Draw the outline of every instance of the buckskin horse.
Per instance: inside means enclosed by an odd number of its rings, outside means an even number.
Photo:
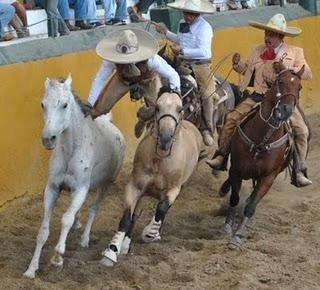
[[[253,190],[246,203],[242,220],[238,225],[233,235],[229,244],[230,249],[240,247],[244,230],[249,219],[253,217],[256,207],[259,202],[269,190],[278,174],[287,167],[292,157],[289,139],[289,131],[287,123],[297,104],[301,85],[301,76],[304,70],[303,66],[298,73],[294,73],[285,67],[282,62],[275,62],[273,66],[277,76],[271,87],[267,92],[263,100],[256,108],[254,112],[238,125],[231,142],[231,165],[228,178],[221,187],[219,192],[221,196],[227,194],[231,190],[229,206],[224,227],[227,232],[232,233],[232,228],[235,220],[236,208],[239,202],[239,192],[241,188],[242,180],[252,179],[254,186]]]
[[[156,102],[155,115],[153,123],[148,129],[144,137],[139,144],[136,150],[133,165],[133,169],[128,183],[126,187],[125,198],[125,208],[117,232],[103,255],[102,263],[107,266],[113,266],[118,260],[118,255],[128,253],[135,219],[135,209],[140,200],[143,195],[149,195],[161,199],[156,208],[156,212],[150,224],[145,227],[142,234],[142,239],[147,242],[156,241],[160,239],[160,230],[167,212],[178,196],[182,187],[190,177],[197,166],[201,151],[202,143],[202,136],[196,127],[190,122],[182,119],[182,102],[178,93],[168,90],[162,89]]]

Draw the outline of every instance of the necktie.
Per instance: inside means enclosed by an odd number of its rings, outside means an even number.
[[[276,56],[276,54],[273,48],[269,48],[265,50],[260,56],[261,59],[264,60],[274,60]]]
[[[179,32],[182,33],[186,33],[190,32],[190,25],[187,23],[180,23]]]

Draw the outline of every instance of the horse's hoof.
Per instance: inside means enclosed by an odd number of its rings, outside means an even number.
[[[228,244],[228,248],[231,250],[236,250],[240,249],[241,243],[241,238],[238,236],[233,236]]]
[[[100,261],[101,264],[107,267],[113,267],[115,263],[109,259],[105,257],[103,257]]]
[[[33,279],[35,278],[35,273],[36,271],[29,269],[27,271],[23,273],[23,277],[24,276],[28,278]]]
[[[52,257],[50,261],[53,266],[58,267],[62,267],[63,265],[63,259],[61,255],[57,253],[55,253],[53,257]]]
[[[128,254],[130,246],[131,240],[132,239],[126,236],[123,241],[122,245],[121,246],[120,253],[121,255],[125,255]]]
[[[107,249],[103,252],[103,254],[104,258],[108,259],[114,263],[117,263],[117,253],[109,248]]]
[[[232,234],[232,228],[230,224],[226,223],[225,223],[223,227],[223,230],[228,234]]]
[[[158,234],[154,236],[146,234],[144,235],[142,235],[142,239],[143,241],[148,243],[157,241],[161,240],[161,237],[159,233]]]

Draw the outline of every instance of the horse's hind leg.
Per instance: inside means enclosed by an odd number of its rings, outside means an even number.
[[[128,252],[131,241],[131,237],[135,219],[135,210],[138,203],[144,191],[139,189],[132,183],[134,182],[130,181],[126,188],[126,206],[119,224],[118,231],[111,240],[110,244],[104,252],[103,255],[104,256],[101,261],[102,264],[109,267],[113,265],[118,262],[117,256],[121,253],[125,254]]]
[[[241,239],[243,236],[246,225],[249,219],[254,215],[256,207],[259,202],[264,196],[268,191],[272,185],[277,174],[275,174],[270,176],[264,177],[259,180],[258,180],[257,184],[249,198],[244,210],[244,216],[241,222],[238,226],[236,231],[230,243],[229,247],[232,249],[240,247],[241,243]]]
[[[62,256],[65,252],[66,242],[67,236],[71,228],[74,223],[76,214],[79,211],[85,200],[88,192],[88,187],[82,187],[75,190],[72,194],[72,198],[71,203],[68,209],[64,214],[62,218],[62,227],[58,243],[55,248],[55,254],[51,259],[51,263],[56,266],[63,266],[63,258]]]
[[[91,229],[97,213],[99,209],[101,203],[105,198],[107,196],[108,192],[106,187],[99,189],[96,200],[90,205],[90,207],[88,215],[88,219],[83,233],[81,239],[80,245],[83,247],[89,247],[90,235]]]
[[[160,229],[162,225],[167,212],[179,194],[181,189],[181,187],[176,187],[168,191],[165,198],[160,201],[157,206],[155,215],[151,221],[144,229],[142,235],[142,239],[146,242],[151,242],[156,241],[161,239],[160,233]]]
[[[59,192],[51,186],[47,185],[44,195],[44,214],[42,223],[39,230],[37,238],[37,242],[34,254],[30,264],[27,270],[23,275],[30,278],[35,278],[35,273],[39,267],[39,261],[41,252],[44,245],[48,238],[49,234],[49,228],[50,222],[52,215],[53,209],[55,205]]]
[[[228,179],[231,185],[231,192],[229,204],[229,208],[228,208],[225,222],[224,229],[227,233],[232,234],[232,226],[233,226],[236,214],[236,209],[240,199],[239,196],[239,192],[241,188],[242,180],[237,175],[229,173],[230,174],[231,174]],[[223,186],[225,185],[224,183]]]

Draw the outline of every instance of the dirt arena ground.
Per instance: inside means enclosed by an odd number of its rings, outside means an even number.
[[[64,269],[53,269],[49,263],[59,233],[61,216],[68,204],[68,196],[63,194],[56,208],[49,239],[42,253],[40,269],[35,280],[26,279],[22,275],[31,259],[35,245],[35,241],[42,215],[42,194],[33,195],[27,194],[9,203],[0,209],[0,289],[163,289],[309,289],[320,289],[320,210],[320,169],[319,165],[320,153],[320,114],[309,116],[313,127],[313,137],[309,161],[310,174],[315,184],[305,189],[298,189],[290,185],[284,174],[280,175],[269,193],[259,205],[255,215],[249,227],[247,237],[240,251],[232,251],[227,248],[228,238],[221,229],[224,219],[219,213],[219,209],[225,201],[217,196],[217,191],[223,180],[225,173],[218,177],[213,177],[206,165],[202,163],[167,215],[160,242],[149,244],[142,243],[140,236],[143,227],[150,221],[156,201],[146,198],[143,204],[143,210],[136,226],[130,253],[121,259],[120,263],[113,268],[106,268],[99,264],[101,253],[107,245],[117,228],[122,211],[123,190],[131,168],[129,156],[117,183],[112,187],[112,191],[103,204],[93,228],[92,241],[89,249],[82,249],[78,244],[81,232],[75,231],[71,232],[68,238]],[[250,182],[246,182],[242,189],[242,201],[246,198],[251,188]],[[86,215],[88,205],[87,201],[82,212],[82,221]]]

